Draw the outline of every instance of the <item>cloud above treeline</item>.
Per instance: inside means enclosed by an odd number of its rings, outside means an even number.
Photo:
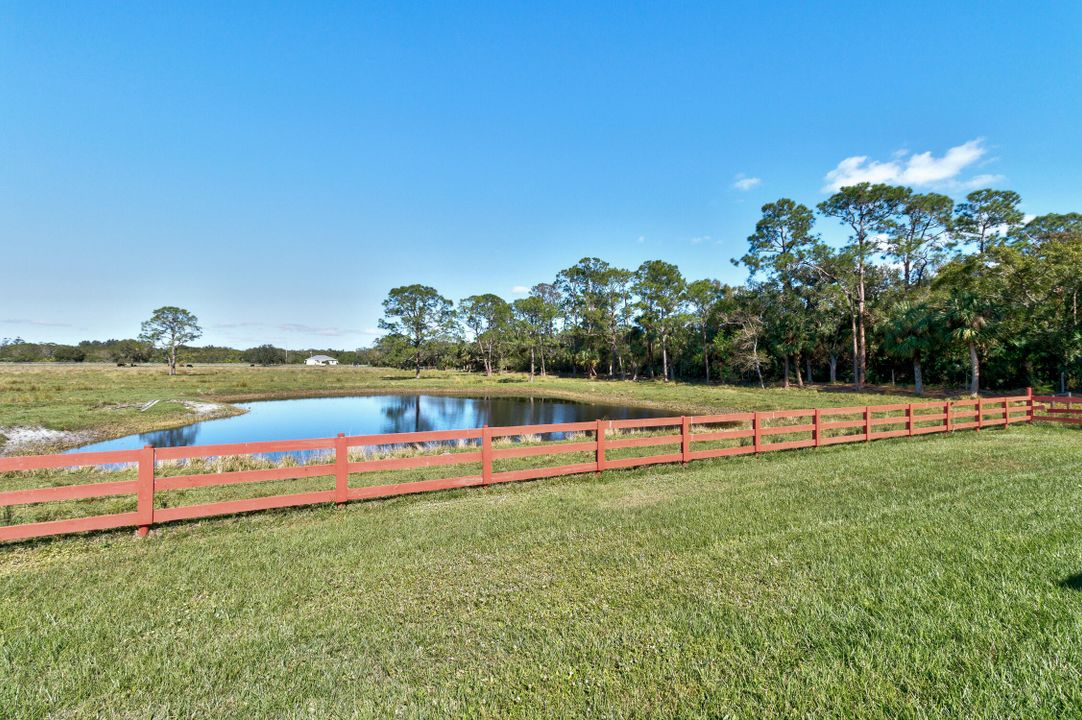
[[[735,177],[734,181],[731,186],[733,189],[744,192],[751,190],[762,184],[762,179],[758,177],[748,176],[742,173],[738,173]]]
[[[987,150],[982,139],[978,138],[950,148],[942,156],[936,156],[930,151],[911,153],[907,150],[898,151],[890,161],[871,160],[868,156],[852,156],[844,159],[824,177],[823,192],[833,192],[843,187],[863,182],[881,183],[948,190],[964,190],[993,184],[1002,180],[1002,176],[991,174],[979,174],[964,179],[965,172],[979,166],[986,158]]]
[[[72,324],[64,322],[57,322],[20,318],[15,318],[11,319],[4,319],[0,320],[0,324],[11,325],[21,325],[39,327],[44,327],[67,328],[73,327]]]
[[[237,322],[233,323],[221,323],[210,325],[209,329],[220,330],[232,330],[249,328],[276,331],[294,334],[303,334],[326,337],[345,337],[359,335],[374,335],[383,334],[380,330],[373,328],[357,329],[332,326],[316,326],[298,323],[281,323],[277,324],[257,322]]]

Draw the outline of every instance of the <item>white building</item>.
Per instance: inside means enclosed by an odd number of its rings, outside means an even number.
[[[338,365],[339,363],[337,359],[324,355],[315,355],[306,359],[305,364],[308,365],[316,365],[329,366]]]

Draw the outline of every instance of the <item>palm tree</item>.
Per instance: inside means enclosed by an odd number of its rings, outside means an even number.
[[[931,305],[926,302],[903,301],[895,305],[887,319],[884,330],[884,346],[888,354],[898,358],[911,361],[913,366],[914,392],[919,396],[923,394],[922,360],[932,349],[938,340],[937,331],[940,326],[937,315]]]
[[[951,338],[968,349],[971,375],[969,393],[977,396],[980,386],[980,359],[979,350],[989,341],[988,320],[977,296],[968,292],[958,292],[949,299],[944,312]]]

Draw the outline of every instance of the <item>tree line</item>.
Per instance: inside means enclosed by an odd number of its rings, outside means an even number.
[[[1082,260],[1082,213],[1052,214],[1026,219],[1014,191],[989,189],[972,191],[961,203],[939,193],[918,193],[907,187],[864,183],[842,188],[813,209],[785,197],[764,206],[743,255],[731,261],[749,271],[749,282],[735,287],[712,279],[688,280],[674,264],[651,259],[632,271],[593,257],[585,258],[511,303],[492,293],[473,295],[455,304],[432,287],[416,284],[392,289],[383,304],[386,335],[362,353],[365,363],[410,367],[419,375],[423,367],[461,368],[493,374],[509,369],[541,374],[560,372],[590,377],[684,379],[805,385],[810,382],[907,383],[920,395],[927,381],[972,391],[1025,386],[1073,387],[1079,376],[1082,339],[1078,310]],[[848,237],[838,248],[825,243],[815,228],[818,220],[840,222]]]
[[[86,340],[73,344],[41,342],[30,342],[18,337],[0,338],[0,362],[114,363],[128,365],[168,361],[164,351],[137,338],[98,340]],[[235,348],[217,345],[195,346],[186,344],[178,346],[178,359],[186,363],[228,363],[266,365],[302,364],[311,355],[322,354],[333,356],[343,364],[350,365],[359,362],[357,351],[330,348],[286,349],[267,344],[248,348]]]

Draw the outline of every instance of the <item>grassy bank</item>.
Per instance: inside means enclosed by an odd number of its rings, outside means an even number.
[[[854,393],[842,388],[772,389],[643,381],[629,382],[562,378],[538,378],[532,382],[523,374],[508,374],[487,378],[479,374],[431,371],[418,380],[408,372],[379,368],[285,366],[272,368],[237,366],[209,366],[183,370],[172,378],[160,367],[121,368],[99,365],[0,365],[0,428],[40,427],[76,434],[44,441],[37,450],[71,446],[79,440],[100,439],[167,428],[238,412],[230,403],[264,399],[380,393],[439,393],[469,395],[535,396],[659,408],[678,414],[889,403],[891,395],[882,393]],[[216,407],[194,407],[183,402],[215,403]]]
[[[1082,435],[1071,429],[1024,426],[1010,429],[791,452],[366,503],[335,509],[292,510],[162,527],[143,542],[118,533],[0,547],[0,707],[14,717],[391,717],[605,717],[929,717],[1063,717],[1082,706],[1082,520],[1073,510],[1082,500]]]

